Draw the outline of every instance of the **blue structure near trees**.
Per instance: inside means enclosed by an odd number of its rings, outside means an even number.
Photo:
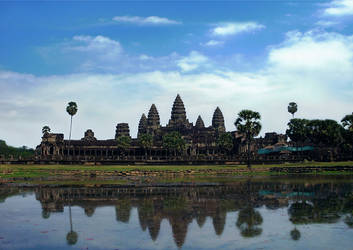
[[[298,152],[306,151],[310,151],[314,150],[314,147],[310,146],[297,147],[283,146],[279,146],[281,147],[267,148],[263,148],[258,150],[258,154],[266,154],[275,153],[283,151]]]

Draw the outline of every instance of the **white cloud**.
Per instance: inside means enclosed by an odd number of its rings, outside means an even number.
[[[200,44],[207,47],[211,47],[220,46],[224,44],[224,41],[212,40],[209,41],[205,43]]]
[[[135,16],[115,16],[112,20],[116,22],[123,23],[127,23],[143,25],[170,25],[181,24],[181,22],[162,17],[154,16],[145,17]]]
[[[44,59],[48,60],[48,63],[53,64],[57,61],[63,62],[64,61],[73,66],[75,72],[92,72],[109,73],[132,72],[136,72],[156,70],[167,70],[179,68],[176,64],[176,60],[181,58],[181,56],[174,52],[165,56],[154,57],[146,54],[132,55],[124,51],[123,47],[118,40],[100,35],[96,36],[76,35],[70,40],[64,43],[57,44],[50,47],[41,48],[41,53]],[[55,57],[56,61],[51,60]]]
[[[351,0],[335,0],[331,2],[325,10],[324,8],[324,13],[325,15],[334,16],[340,16],[353,15],[353,1]]]
[[[72,41],[66,49],[78,51],[86,53],[92,53],[105,60],[114,60],[122,54],[123,50],[121,44],[117,41],[111,39],[100,35],[94,37],[88,36],[79,35],[73,37]]]
[[[186,72],[195,70],[201,67],[201,66],[205,66],[208,65],[208,58],[202,54],[196,51],[191,51],[189,55],[186,57],[181,58],[183,59],[178,60],[177,64],[183,72]]]
[[[319,20],[321,21],[316,22],[315,25],[323,27],[330,27],[335,26],[339,24],[339,22],[335,21]]]
[[[144,61],[145,60],[152,60],[153,58],[153,57],[143,54],[139,56],[139,59]]]
[[[216,36],[223,36],[235,35],[241,33],[249,32],[264,29],[265,27],[264,25],[256,23],[257,22],[230,22],[228,23],[223,23],[219,25],[211,30],[211,33]]]
[[[269,49],[266,65],[260,71],[246,72],[239,72],[233,69],[221,69],[209,58],[199,52],[193,51],[187,57],[181,58],[176,55],[169,56],[167,60],[179,65],[180,70],[174,69],[133,73],[121,73],[101,74],[95,73],[49,76],[36,76],[17,73],[0,71],[0,89],[7,98],[0,101],[0,138],[6,140],[10,144],[18,146],[25,145],[34,146],[40,143],[42,125],[49,125],[54,132],[64,132],[67,137],[69,126],[69,117],[65,111],[66,103],[72,100],[78,102],[79,110],[74,119],[73,138],[80,139],[83,135],[84,131],[89,128],[93,129],[98,139],[113,138],[116,122],[129,122],[132,137],[136,136],[138,121],[143,112],[147,113],[151,103],[155,103],[160,113],[162,124],[166,124],[170,116],[170,109],[176,93],[180,93],[185,105],[189,120],[194,122],[200,113],[208,127],[211,123],[212,114],[216,106],[220,106],[224,115],[227,129],[234,130],[233,123],[239,110],[247,108],[259,111],[262,115],[263,133],[271,131],[284,132],[290,116],[287,111],[287,106],[290,101],[295,101],[300,106],[296,117],[315,118],[327,118],[339,120],[345,115],[352,112],[353,81],[353,37],[327,32],[288,32],[286,39],[280,44]],[[146,60],[152,65],[154,58]]]
[[[294,31],[287,33],[287,40],[279,46],[271,50],[269,54],[269,63],[273,65],[278,69],[288,72],[296,72],[298,75],[303,74],[317,74],[319,71],[322,76],[324,75],[332,79],[341,79],[342,77],[347,75],[341,73],[352,71],[353,49],[353,36],[346,36],[335,33],[317,32],[311,32],[303,33]]]

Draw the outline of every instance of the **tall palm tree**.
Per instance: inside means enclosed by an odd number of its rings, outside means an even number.
[[[247,144],[247,164],[249,169],[251,169],[250,158],[250,144],[252,139],[260,133],[261,128],[261,124],[259,120],[261,119],[260,113],[250,110],[242,110],[242,111],[238,113],[238,117],[235,122],[234,124],[238,131],[243,134],[245,135]]]
[[[294,118],[294,113],[296,113],[298,108],[297,104],[294,102],[290,102],[288,106],[288,112],[292,114],[293,118]]]
[[[72,124],[72,120],[73,116],[77,113],[78,109],[76,102],[70,101],[72,102],[69,102],[67,107],[66,108],[67,113],[71,116],[70,125],[69,144],[71,140]]]
[[[42,129],[42,133],[43,135],[49,133],[51,131],[50,127],[46,125],[46,127],[45,125]]]

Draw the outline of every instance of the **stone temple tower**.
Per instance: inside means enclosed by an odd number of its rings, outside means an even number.
[[[159,114],[155,105],[156,104],[152,104],[150,109],[148,113],[147,122],[147,127],[146,131],[152,135],[155,135],[157,130],[160,128],[160,119]]]
[[[128,123],[118,123],[116,127],[116,132],[115,137],[116,139],[121,136],[125,136],[130,137],[130,132]]]
[[[214,112],[212,120],[212,127],[216,129],[219,132],[225,132],[225,127],[224,118],[222,113],[219,107],[218,106]]]
[[[199,115],[196,121],[195,127],[200,129],[205,127],[204,123],[200,115]]]
[[[184,104],[179,94],[178,94],[174,101],[171,113],[171,119],[169,120],[168,127],[179,128],[188,128],[192,127],[192,123],[191,125],[186,117],[186,113],[185,109]]]
[[[147,133],[147,119],[144,113],[143,113],[140,119],[138,127],[138,137],[143,134]]]

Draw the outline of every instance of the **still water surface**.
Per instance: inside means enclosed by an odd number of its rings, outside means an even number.
[[[180,248],[187,249],[353,249],[353,177],[322,177],[282,178],[269,178],[238,179],[220,185],[156,187],[56,187],[34,188],[0,187],[0,249],[176,249]]]

